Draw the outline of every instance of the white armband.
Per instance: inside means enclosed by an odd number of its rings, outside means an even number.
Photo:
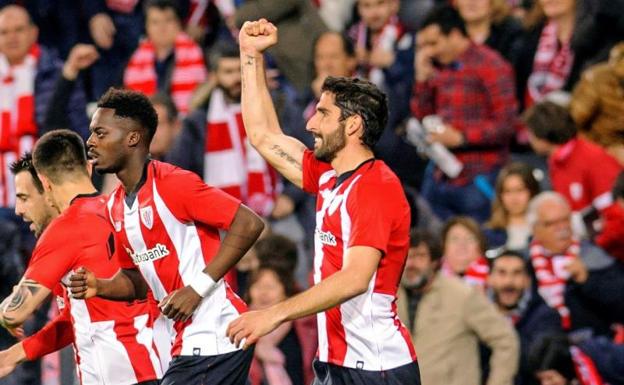
[[[216,287],[217,283],[207,274],[202,271],[200,271],[193,279],[189,286],[195,290],[202,298],[209,296]]]

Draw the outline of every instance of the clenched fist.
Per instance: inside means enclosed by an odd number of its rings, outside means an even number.
[[[278,40],[277,29],[273,24],[264,19],[261,19],[257,21],[249,21],[244,23],[239,34],[239,43],[241,53],[252,56],[254,56],[261,53],[270,47],[276,44]]]

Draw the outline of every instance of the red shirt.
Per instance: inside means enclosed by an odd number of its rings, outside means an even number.
[[[157,379],[163,375],[157,352],[153,349],[150,309],[146,302],[134,303],[111,301],[96,297],[86,300],[77,300],[69,297],[67,290],[64,296],[64,305],[68,307],[73,327],[79,376],[82,384],[114,383],[122,385]],[[59,283],[66,287],[70,276],[77,269],[83,266],[101,278],[110,278],[118,271],[119,266],[114,258],[115,248],[112,229],[106,217],[105,198],[100,196],[77,196],[62,214],[51,222],[38,241],[24,277],[35,281],[59,295]],[[67,336],[60,335],[57,343],[61,344],[67,341]],[[59,318],[60,325],[53,326],[50,332],[61,326],[66,318]],[[115,365],[101,365],[102,360],[115,363]]]
[[[617,176],[622,169],[618,162],[601,147],[583,138],[579,137],[570,141],[555,151],[549,158],[549,172],[553,190],[565,196],[570,204],[573,211],[579,211],[591,205],[601,211],[612,204],[611,190]]]
[[[391,369],[415,361],[416,356],[409,332],[399,320],[396,310],[396,296],[409,245],[410,210],[398,177],[380,160],[366,161],[351,173],[347,173],[339,179],[329,165],[316,159],[310,150],[304,153],[303,170],[303,187],[305,191],[317,194],[314,271],[315,284],[342,269],[344,255],[351,246],[368,246],[379,250],[384,254],[365,293],[317,315],[319,342],[319,361],[352,368],[378,371]]]

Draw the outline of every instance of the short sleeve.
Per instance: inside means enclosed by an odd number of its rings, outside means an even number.
[[[366,184],[356,184],[352,192],[347,199],[347,209],[351,222],[351,235],[348,243],[348,247],[359,246],[367,246],[375,248],[379,250],[385,255],[387,250],[393,225],[393,218],[392,216],[394,208],[388,203],[389,199],[380,192],[376,185]]]
[[[303,179],[302,183],[304,192],[305,191],[312,194],[317,194],[319,190],[319,179],[323,173],[330,170],[331,166],[327,163],[317,160],[312,150],[305,150],[304,152],[302,168],[303,168]]]
[[[68,234],[64,234],[59,228],[62,223],[56,223],[54,228],[50,227],[37,244],[34,250],[29,264],[24,276],[27,279],[33,280],[51,290],[55,288],[65,275],[73,269],[76,260],[80,252],[77,248],[75,242],[68,242],[67,239]]]
[[[176,169],[157,181],[157,188],[169,209],[181,222],[196,222],[211,226],[218,229],[228,230],[236,214],[241,203],[239,200],[219,189],[206,184],[194,173],[180,169]]]
[[[117,261],[119,265],[122,269],[135,269],[137,268],[133,261],[129,252],[123,245],[121,238],[121,234],[119,231],[114,237],[114,257]]]

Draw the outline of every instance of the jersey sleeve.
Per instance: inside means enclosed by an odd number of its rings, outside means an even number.
[[[219,189],[206,184],[195,174],[186,170],[176,169],[159,181],[157,187],[166,205],[177,219],[185,223],[198,222],[220,229],[228,230],[239,208],[241,201]]]
[[[44,235],[45,238],[41,238],[34,250],[28,268],[24,274],[24,278],[33,280],[51,290],[61,281],[66,274],[72,270],[81,250],[77,248],[76,241],[72,241],[68,242],[68,237],[72,234],[66,234],[62,229],[62,223],[59,222],[52,225]]]
[[[389,202],[389,198],[383,195],[383,191],[370,184],[359,184],[354,187],[352,192],[347,199],[347,211],[351,220],[351,232],[347,247],[360,246],[368,246],[379,250],[385,255],[387,251],[388,244],[392,230],[393,224],[393,210],[396,210]]]
[[[36,333],[30,336],[22,341],[24,350],[27,358],[30,361],[36,360],[50,353],[60,350],[74,341],[74,335],[69,308],[67,305],[61,312],[61,313]]]
[[[312,150],[305,150],[303,158],[303,162],[302,166],[303,170],[303,179],[302,183],[304,192],[305,191],[312,194],[317,194],[319,189],[319,179],[323,173],[330,170],[331,166],[327,163],[317,160]]]

